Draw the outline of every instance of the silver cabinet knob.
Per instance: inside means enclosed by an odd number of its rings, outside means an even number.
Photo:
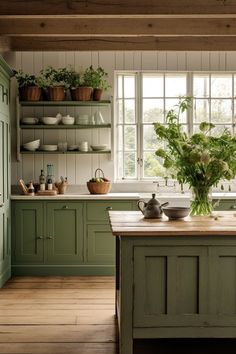
[[[69,208],[66,204],[65,206],[64,204],[63,209],[69,209]]]
[[[39,236],[36,238],[40,240],[43,239],[45,238],[42,236]]]
[[[51,236],[47,236],[46,239],[53,239],[53,237]]]
[[[106,207],[106,211],[112,210],[112,208],[113,207],[110,206]]]

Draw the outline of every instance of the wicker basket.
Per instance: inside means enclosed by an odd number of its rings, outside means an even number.
[[[71,89],[71,96],[73,101],[90,101],[92,98],[93,88],[91,87],[79,87],[75,89]]]
[[[103,181],[105,182],[87,182],[87,187],[90,193],[93,194],[106,194],[110,192],[111,188],[111,182],[107,182]],[[104,171],[99,168],[95,170],[95,178],[97,178],[97,174],[99,170],[102,174],[103,179],[104,177]]]

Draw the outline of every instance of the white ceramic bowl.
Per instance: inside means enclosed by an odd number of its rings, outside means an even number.
[[[91,145],[92,150],[97,151],[106,150],[107,148],[107,144],[103,144],[101,145]]]
[[[33,151],[39,148],[40,144],[40,140],[39,139],[37,140],[23,144],[24,149],[31,151]]]
[[[69,152],[70,151],[78,150],[78,145],[69,145],[68,148]]]
[[[41,145],[40,148],[40,150],[45,151],[57,151],[58,147],[57,145]]]
[[[73,125],[75,121],[75,118],[73,117],[62,117],[62,124],[67,125]]]
[[[54,125],[58,123],[58,118],[56,117],[43,117],[41,118],[42,122],[46,125]]]
[[[21,119],[21,123],[23,124],[27,124],[31,125],[36,124],[39,122],[39,119],[35,117],[25,117]]]

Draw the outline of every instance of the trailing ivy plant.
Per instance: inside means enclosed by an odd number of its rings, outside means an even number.
[[[191,108],[191,97],[184,97],[179,99],[179,104],[169,111],[166,116],[166,126],[160,123],[154,123],[155,131],[158,139],[166,143],[166,149],[157,149],[156,155],[164,159],[164,167],[171,169],[172,173],[181,184],[188,184],[190,188],[193,188],[195,195],[198,194],[198,199],[202,199],[201,192],[204,194],[209,193],[210,188],[216,185],[221,179],[225,179],[229,180],[235,177],[236,173],[236,138],[232,136],[229,130],[225,129],[220,135],[216,136],[211,134],[215,127],[212,123],[202,122],[199,127],[199,132],[189,136],[183,131],[183,128],[179,121],[180,114]],[[192,206],[192,214],[210,214],[212,207],[209,199],[204,211],[198,203]],[[205,194],[204,198],[208,199]]]

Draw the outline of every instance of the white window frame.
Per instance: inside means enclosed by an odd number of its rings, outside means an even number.
[[[138,183],[151,181],[158,182],[162,182],[165,180],[161,177],[143,177],[143,170],[142,162],[143,154],[143,138],[142,103],[143,99],[142,94],[142,74],[164,74],[164,76],[169,74],[186,75],[186,95],[193,97],[193,81],[194,75],[209,75],[209,98],[201,97],[209,101],[209,107],[211,107],[211,100],[220,98],[211,97],[211,86],[210,84],[212,75],[232,75],[232,97],[230,98],[222,97],[222,99],[231,99],[232,103],[232,122],[231,124],[233,133],[235,134],[236,128],[235,129],[236,124],[235,119],[236,104],[235,89],[234,85],[236,78],[236,72],[228,71],[170,71],[164,70],[160,71],[156,70],[128,70],[126,71],[114,71],[114,78],[115,85],[114,94],[114,138],[115,160],[115,181],[120,183],[121,182],[127,183],[132,182],[136,182]],[[135,75],[136,90],[135,95],[136,104],[135,105],[136,123],[130,125],[136,125],[137,133],[137,137],[136,141],[137,147],[137,178],[118,178],[118,162],[117,137],[118,131],[117,127],[118,123],[116,104],[118,96],[118,75]],[[194,124],[193,119],[193,107],[187,111],[187,129],[189,134],[193,133]],[[164,99],[164,110],[165,108],[165,101],[166,97],[164,94],[161,98]],[[211,108],[209,108],[210,120],[211,122]],[[164,89],[165,87],[165,79],[164,81]]]

